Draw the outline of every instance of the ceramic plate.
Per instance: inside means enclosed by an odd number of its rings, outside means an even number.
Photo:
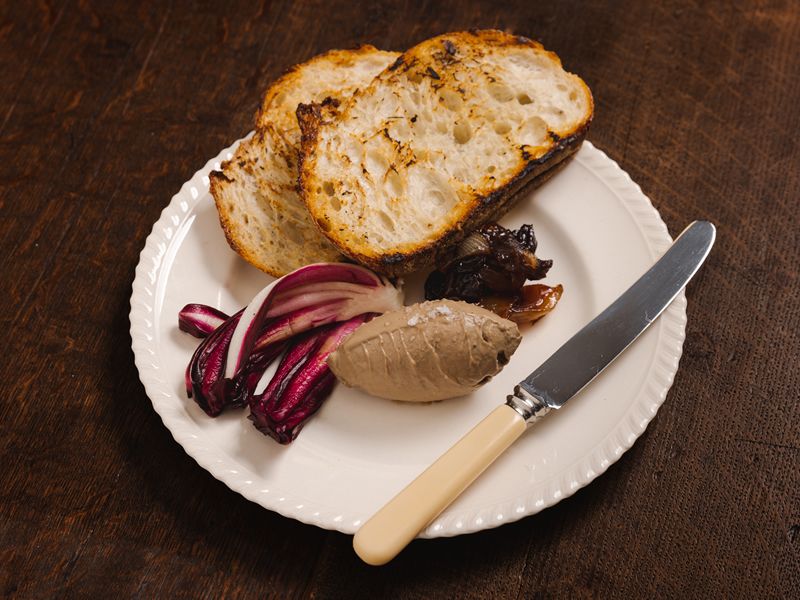
[[[533,222],[539,242],[538,256],[555,260],[545,283],[564,285],[564,296],[554,311],[524,333],[523,342],[503,372],[471,396],[430,404],[403,404],[371,397],[340,385],[291,446],[280,446],[253,428],[244,410],[235,410],[211,420],[183,391],[183,372],[198,340],[177,330],[177,311],[188,302],[207,303],[232,314],[272,279],[248,265],[228,248],[208,188],[208,173],[231,155],[233,146],[210,161],[185,184],[163,212],[146,241],[135,276],[130,315],[132,344],[140,377],[155,409],[176,440],[203,468],[248,499],[280,514],[325,528],[353,533],[365,520],[504,399],[513,386],[633,283],[667,248],[672,240],[656,210],[634,182],[606,155],[586,141],[574,160],[557,176],[523,200],[501,222],[508,227]],[[593,383],[561,409],[531,429],[420,536],[451,536],[494,527],[536,513],[568,496],[605,471],[640,436],[664,400],[678,366],[685,331],[685,297],[681,293],[660,319]],[[421,279],[407,280],[407,302],[420,299]]]

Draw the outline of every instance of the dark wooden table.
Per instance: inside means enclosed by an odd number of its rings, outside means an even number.
[[[796,2],[508,2],[392,3],[317,2],[225,3],[59,1],[4,2],[0,11],[0,243],[2,346],[0,369],[0,596],[7,597],[273,597],[366,598],[647,597],[800,597],[800,284],[798,280],[800,191],[800,10]],[[461,538],[417,542],[386,568],[367,568],[351,553],[351,537],[290,521],[248,502],[206,473],[175,443],[152,408],[136,375],[128,330],[129,295],[139,252],[154,221],[179,186],[210,157],[250,129],[261,91],[285,68],[326,49],[365,42],[400,50],[433,34],[470,27],[500,27],[539,39],[588,81],[596,100],[596,116],[589,138],[624,167],[652,199],[673,234],[695,217],[719,224],[719,240],[706,267],[688,289],[689,320],[683,360],[668,399],[641,439],[603,477],[555,507],[511,525]]]

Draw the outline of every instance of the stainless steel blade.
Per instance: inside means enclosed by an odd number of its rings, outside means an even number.
[[[614,302],[576,334],[521,383],[520,387],[549,408],[559,408],[591,381],[621,353],[653,322],[674,299],[694,275],[705,260],[714,242],[716,233],[714,225],[705,221],[695,221],[685,229],[663,256],[645,274]]]

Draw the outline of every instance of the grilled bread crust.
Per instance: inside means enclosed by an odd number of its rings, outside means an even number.
[[[547,178],[552,169],[579,149],[593,115],[592,93],[580,78],[563,70],[559,58],[532,40],[495,30],[450,33],[427,40],[405,52],[371,82],[336,107],[309,104],[298,106],[297,117],[302,131],[299,189],[309,212],[324,233],[341,252],[355,260],[385,274],[398,275],[427,266],[474,228],[504,215],[521,193]]]
[[[223,163],[221,170],[210,173],[210,190],[216,205],[221,225],[230,246],[247,261],[263,271],[277,277],[309,263],[339,260],[343,257],[314,224],[297,192],[298,160],[300,133],[295,114],[297,106],[302,102],[335,103],[367,84],[380,72],[397,58],[398,53],[384,52],[370,46],[362,46],[356,49],[330,51],[291,68],[266,91],[256,119],[256,130],[253,136],[241,142],[231,159]]]

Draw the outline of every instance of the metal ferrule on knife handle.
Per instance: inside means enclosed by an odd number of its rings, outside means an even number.
[[[525,421],[527,426],[530,426],[537,422],[550,412],[551,407],[547,406],[543,400],[531,394],[518,385],[514,389],[514,393],[508,396],[506,404],[519,414]]]

